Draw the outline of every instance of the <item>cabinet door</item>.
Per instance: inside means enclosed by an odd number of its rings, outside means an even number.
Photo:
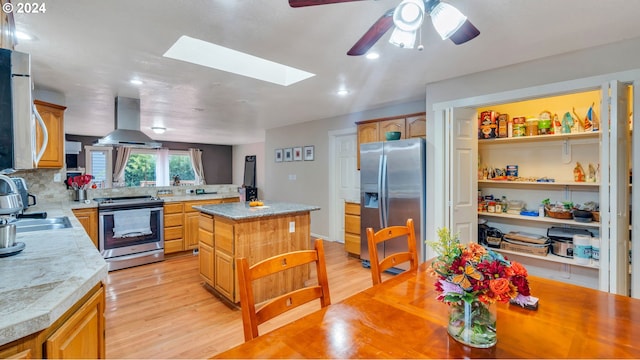
[[[193,249],[198,246],[198,240],[199,218],[200,212],[192,212],[188,213],[185,213],[184,217],[185,219],[184,229],[185,237],[185,250]]]
[[[38,168],[62,168],[64,164],[64,127],[63,123],[64,115],[64,111],[66,107],[35,100],[34,103],[46,126],[48,134],[48,144],[42,158],[38,164]],[[40,146],[43,141],[43,135],[41,129],[37,126],[36,135],[36,143]]]
[[[105,305],[104,292],[102,286],[86,303],[46,340],[45,345],[47,358],[69,359],[74,358],[97,359],[105,358],[105,348],[104,333],[105,329],[104,310]]]
[[[234,292],[235,276],[232,256],[224,251],[217,249],[215,251],[215,258],[214,262],[215,266],[215,270],[214,274],[215,282],[214,288],[233,302],[237,301],[234,298]]]
[[[356,150],[357,156],[357,169],[360,169],[360,144],[380,141],[378,136],[379,132],[379,126],[377,121],[372,123],[357,124],[357,146]]]
[[[379,123],[379,132],[378,137],[379,141],[386,141],[386,133],[392,131],[397,131],[402,133],[400,139],[406,139],[405,118],[399,118],[397,119],[393,119],[381,121]]]
[[[98,220],[97,209],[76,209],[72,210],[74,214],[85,230],[93,242],[97,249],[98,246]]]
[[[213,248],[205,243],[200,242],[199,247],[199,254],[198,252],[199,260],[199,268],[200,274],[204,281],[208,284],[213,287],[214,285],[214,263]]]
[[[409,138],[426,137],[426,115],[422,115],[418,116],[414,116],[406,118],[406,138],[409,139]]]

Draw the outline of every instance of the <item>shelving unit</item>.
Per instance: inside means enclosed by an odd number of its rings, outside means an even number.
[[[569,220],[553,218],[549,217],[531,216],[527,216],[511,214],[500,213],[482,212],[478,212],[478,216],[493,218],[500,218],[530,222],[534,222],[554,224],[559,224],[571,226],[577,226],[593,228],[600,228],[600,222],[580,222],[573,220]]]
[[[581,264],[577,263],[574,259],[558,256],[551,253],[547,254],[547,256],[536,255],[530,254],[514,251],[496,248],[491,248],[491,250],[498,252],[504,255],[515,255],[533,259],[548,261],[556,263],[572,265],[588,268],[595,269],[599,269],[599,265],[589,264]]]

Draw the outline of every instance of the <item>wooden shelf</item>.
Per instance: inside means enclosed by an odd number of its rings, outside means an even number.
[[[505,138],[483,139],[478,139],[478,146],[481,147],[484,145],[498,144],[515,143],[537,142],[556,141],[560,140],[581,139],[595,139],[599,137],[600,133],[599,130],[595,132],[588,132],[564,134],[544,135],[533,136],[515,137]]]
[[[516,215],[512,214],[500,213],[478,212],[478,216],[500,218],[514,220],[526,221],[546,223],[559,224],[563,224],[567,225],[587,227],[594,228],[600,228],[600,222],[591,222],[587,223],[579,222],[574,220],[570,220],[558,219],[549,217],[529,216]]]
[[[575,259],[558,256],[548,252],[547,256],[543,256],[530,254],[514,251],[496,248],[488,248],[502,254],[510,254],[515,255],[552,262],[565,264],[572,265],[599,270],[599,266],[591,264],[578,264]]]

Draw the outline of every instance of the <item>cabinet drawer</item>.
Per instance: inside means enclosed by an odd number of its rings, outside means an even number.
[[[173,214],[180,213],[180,215],[183,211],[183,204],[181,203],[170,203],[168,204],[164,204],[164,214]]]
[[[203,243],[211,247],[213,247],[214,242],[214,238],[213,233],[207,231],[199,227],[198,232],[198,240]]]
[[[360,204],[357,203],[345,202],[345,214],[358,215],[359,217],[361,209],[360,208]]]
[[[210,215],[201,213],[199,217],[199,227],[208,231],[212,233],[214,228],[213,217]]]
[[[184,243],[182,239],[166,240],[165,238],[164,249],[165,254],[167,254],[182,251],[183,249],[183,245]]]
[[[183,225],[183,216],[180,212],[179,214],[165,214],[164,217],[164,227],[181,226]]]
[[[164,229],[164,237],[165,241],[170,240],[174,240],[178,239],[182,240],[183,236],[183,227],[181,226],[177,226],[173,227],[169,227]]]
[[[360,236],[359,236],[352,234],[346,233],[345,236],[345,250],[346,252],[359,255],[360,253],[360,243],[361,239]]]
[[[200,210],[198,210],[193,208],[193,206],[200,206],[218,204],[222,203],[222,199],[214,199],[210,200],[202,200],[185,202],[184,205],[184,212],[195,212]]]
[[[345,232],[355,234],[360,234],[360,217],[358,216],[346,214],[345,217]]]

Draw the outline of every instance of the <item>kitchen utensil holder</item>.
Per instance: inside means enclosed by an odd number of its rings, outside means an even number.
[[[76,189],[78,190],[74,190],[73,196],[73,200],[76,201],[84,202],[87,198],[87,190],[85,189]]]

